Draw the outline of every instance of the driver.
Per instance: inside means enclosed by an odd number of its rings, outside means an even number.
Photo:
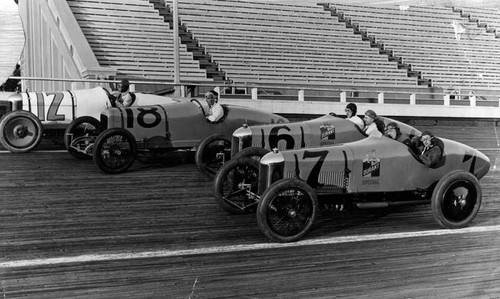
[[[214,90],[210,90],[205,94],[205,98],[208,105],[208,110],[206,115],[205,115],[207,119],[211,122],[216,122],[221,119],[224,113],[222,106],[218,103],[218,93]]]
[[[385,129],[385,136],[386,136],[392,139],[400,142],[403,143],[408,146],[412,143],[408,135],[401,132],[401,130],[399,126],[396,122],[391,122],[389,123],[388,123]]]
[[[346,118],[356,124],[359,128],[364,129],[365,124],[363,120],[358,116],[356,115],[357,111],[357,107],[356,104],[352,103],[349,103],[345,108]]]
[[[440,160],[443,154],[442,150],[439,146],[435,145],[435,138],[433,134],[429,131],[424,131],[420,138],[416,137],[412,139],[412,143],[418,150],[419,157],[424,164],[429,167],[435,166]]]
[[[384,129],[384,125],[383,121],[379,119],[376,113],[372,110],[367,110],[363,119],[366,125],[364,129],[365,134],[369,136],[382,137],[383,135]]]
[[[131,106],[133,102],[133,98],[131,93],[129,89],[130,85],[129,81],[125,79],[122,79],[120,83],[118,85],[118,89],[117,91],[113,91],[113,95],[116,99],[114,103],[117,107],[127,107]]]

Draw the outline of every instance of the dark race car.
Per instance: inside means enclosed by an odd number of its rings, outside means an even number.
[[[214,178],[214,195],[217,202],[222,208],[231,213],[243,213],[255,208],[256,201],[250,198],[256,191],[257,186],[258,160],[272,149],[282,150],[334,145],[363,139],[367,136],[359,127],[349,120],[330,114],[314,119],[301,122],[282,124],[273,124],[254,126],[247,126],[240,128],[233,133],[232,144],[232,159],[221,167]],[[379,117],[385,124],[396,122],[404,133],[410,136],[417,136],[421,133],[409,125],[384,117]]]
[[[433,216],[439,225],[446,228],[460,228],[469,224],[479,211],[483,195],[478,181],[489,171],[490,161],[483,153],[466,145],[446,139],[435,137],[436,146],[441,147],[443,153],[439,162],[433,167],[427,167],[409,145],[385,137],[370,137],[349,143],[330,146],[270,152],[260,160],[257,188],[250,186],[243,188],[246,182],[240,183],[242,192],[254,203],[246,202],[245,209],[256,209],[258,225],[262,232],[271,240],[282,242],[296,241],[303,237],[310,229],[318,214],[318,210],[334,206],[343,206],[347,209],[354,208],[378,208],[399,205],[430,204]],[[252,159],[244,157],[250,165]]]
[[[101,127],[102,133],[98,136],[93,145],[93,158],[96,165],[103,171],[109,173],[118,173],[125,172],[133,163],[138,154],[148,152],[156,153],[175,150],[196,148],[195,160],[199,169],[208,176],[213,176],[223,163],[230,158],[231,134],[238,128],[245,124],[252,125],[270,123],[284,123],[289,121],[285,118],[265,111],[250,108],[230,105],[223,105],[224,115],[218,122],[211,122],[206,119],[205,114],[206,107],[196,99],[188,101],[166,105],[156,105],[140,107],[112,108],[104,110],[101,115]]]

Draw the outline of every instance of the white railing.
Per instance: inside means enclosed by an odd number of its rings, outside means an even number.
[[[470,91],[461,94],[458,90],[448,91],[440,89],[433,92],[426,88],[417,88],[410,90],[391,88],[322,85],[286,84],[281,85],[248,83],[244,84],[226,84],[202,81],[183,81],[176,84],[172,81],[138,81],[130,80],[131,90],[141,92],[141,90],[135,90],[137,86],[151,85],[175,87],[176,92],[173,96],[201,97],[206,90],[215,89],[220,91],[222,103],[238,104],[263,109],[277,113],[322,114],[326,111],[342,111],[347,102],[355,102],[360,107],[359,111],[366,109],[375,109],[382,115],[390,116],[401,115],[424,117],[492,118],[500,119],[500,91],[488,90],[483,94],[479,91]],[[10,77],[10,79],[26,80],[57,81],[71,82],[73,87],[84,82],[86,87],[104,86],[111,87],[120,80],[90,79],[42,78],[30,77]],[[272,92],[279,90],[283,94],[277,95]],[[187,89],[195,92],[187,93]],[[242,92],[237,94],[235,90]]]

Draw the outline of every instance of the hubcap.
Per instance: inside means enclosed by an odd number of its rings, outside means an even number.
[[[465,220],[471,216],[477,204],[477,194],[474,189],[472,185],[467,182],[460,181],[453,184],[444,195],[442,206],[442,211],[444,216],[448,221],[455,222],[460,222]]]
[[[23,138],[27,136],[28,130],[26,126],[24,125],[16,125],[14,129],[14,136],[18,138]]]
[[[7,144],[8,144],[14,148],[21,150],[26,150],[28,149],[40,140],[40,136],[41,132],[37,126],[35,122],[28,118],[23,116],[15,117],[8,122],[5,128],[3,135]]]
[[[278,193],[269,203],[266,218],[268,224],[272,231],[282,237],[290,237],[305,231],[311,224],[313,220],[314,209],[312,199],[303,190],[293,188],[291,189],[285,189]]]

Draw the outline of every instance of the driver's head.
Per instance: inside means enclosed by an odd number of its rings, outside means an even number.
[[[371,125],[377,118],[377,114],[372,110],[367,110],[365,113],[364,120],[366,124],[367,125]]]
[[[210,91],[209,91],[205,94],[205,98],[207,103],[210,107],[214,105],[218,100],[218,93],[216,91],[212,90]]]
[[[390,122],[386,127],[385,130],[386,136],[387,136],[393,139],[397,139],[398,136],[400,132],[400,129],[398,124],[394,122]]]
[[[429,146],[433,145],[433,143],[434,135],[429,131],[424,131],[421,136],[421,140],[425,147],[429,147]]]
[[[352,103],[350,103],[345,107],[345,111],[348,119],[349,118],[355,116],[357,112],[357,108],[356,104]]]
[[[118,85],[118,90],[121,92],[125,92],[129,89],[130,85],[129,81],[126,79],[122,79],[120,83]]]

